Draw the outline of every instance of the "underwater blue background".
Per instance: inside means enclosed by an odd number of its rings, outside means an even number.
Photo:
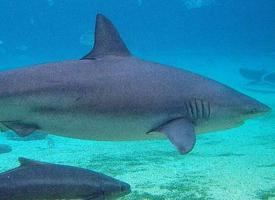
[[[1,49],[11,57],[1,54],[1,64],[20,61],[20,55],[25,54],[33,59],[46,60],[57,60],[78,58],[83,56],[90,48],[88,44],[92,45],[92,40],[80,43],[80,36],[92,37],[96,12],[105,13],[116,25],[129,48],[137,55],[144,57],[149,57],[153,54],[180,51],[184,54],[192,53],[201,54],[219,54],[232,56],[238,54],[255,54],[259,56],[274,53],[275,33],[275,2],[271,0],[177,0],[170,1],[166,0],[131,0],[127,1],[121,0],[92,0],[83,0],[79,1],[73,0],[42,0],[38,1],[30,0],[19,1],[1,0],[0,11],[1,15],[0,30]]]
[[[264,69],[270,72],[275,72],[275,0],[111,0],[12,0],[0,0],[0,70],[23,67],[32,64],[82,58],[92,47],[96,13],[103,13],[113,21],[131,52],[139,57],[183,68],[217,80],[249,95],[275,108],[275,85],[259,84],[256,88],[274,92],[252,92],[246,88],[248,82],[239,73],[239,67],[253,70]],[[9,140],[3,133],[0,137],[0,141],[13,147],[13,152],[0,154],[0,173],[18,165],[17,157],[22,156],[45,161],[72,165],[96,170],[125,181],[131,184],[133,193],[123,199],[144,199],[148,200],[175,199],[226,199],[230,200],[247,199],[275,199],[275,117],[273,113],[267,116],[249,121],[241,127],[217,133],[211,133],[198,136],[198,141],[194,150],[186,156],[179,155],[168,141],[116,142],[104,142],[84,141],[48,135],[45,140],[29,141]]]

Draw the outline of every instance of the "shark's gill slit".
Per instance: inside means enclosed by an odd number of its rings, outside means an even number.
[[[193,119],[195,122],[197,119],[197,109],[195,100],[193,100],[192,99],[191,104],[193,111],[194,114]]]
[[[201,100],[199,101],[200,105],[199,103],[200,107],[200,118],[203,119],[203,101]]]
[[[202,105],[201,104],[202,108],[202,119],[207,118],[206,107],[205,108],[205,103],[202,99],[201,103]]]
[[[211,107],[210,102],[207,102],[207,109],[208,107],[207,112],[208,114],[207,119],[210,119],[211,115]]]
[[[190,102],[189,100],[187,104],[188,106],[188,111],[189,117],[192,121],[193,119],[193,112],[192,107]]]
[[[200,119],[200,109],[198,104],[198,100],[197,99],[193,100],[195,101],[196,115],[197,113],[196,118],[196,119]]]

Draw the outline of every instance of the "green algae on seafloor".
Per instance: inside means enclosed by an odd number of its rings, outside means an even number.
[[[224,153],[215,155],[217,157],[238,157],[245,156],[245,154],[233,153]]]
[[[213,146],[218,145],[222,143],[222,141],[217,140],[214,140],[210,141],[202,142],[202,144],[207,145],[215,145]]]
[[[258,167],[271,168],[275,168],[275,163],[272,163],[272,164],[258,165]]]
[[[211,183],[210,183],[203,181],[204,183],[203,184],[201,180],[206,180],[199,176],[200,177],[194,176],[190,176],[188,179],[184,180],[177,180],[174,182],[169,183],[171,184],[164,185],[159,188],[164,189],[165,189],[169,191],[166,196],[167,197],[172,200],[173,199],[179,199],[198,200],[204,200],[206,199],[211,200],[213,199],[209,193],[210,189],[208,186],[211,186]],[[180,199],[178,194],[181,194]]]
[[[143,200],[168,200],[164,197],[166,196],[158,195],[153,195],[149,193],[145,192],[140,192],[142,193],[134,191],[132,193],[127,196],[123,198],[120,199],[123,200],[129,200],[131,199],[140,200],[138,199]]]
[[[268,190],[259,190],[256,195],[256,197],[260,200],[274,200],[275,198],[275,188],[272,188]]]
[[[153,188],[155,185],[146,184],[140,185],[136,185],[131,194],[121,199],[124,200],[138,199],[147,200],[180,200],[184,199],[193,200],[214,200],[209,193],[210,192],[210,188],[209,187],[214,185],[204,180],[206,180],[203,176],[198,174],[196,175],[186,174],[186,179],[179,179],[175,180],[169,184],[161,185],[159,187],[160,194],[154,194],[147,192],[141,192],[149,188]]]
[[[190,153],[191,156],[204,157],[238,157],[245,156],[245,154],[234,153],[229,152],[229,153],[214,154],[198,153]]]

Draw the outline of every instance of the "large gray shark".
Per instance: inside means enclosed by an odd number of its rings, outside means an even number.
[[[94,140],[141,140],[168,137],[183,155],[193,148],[196,138],[194,133],[199,133],[227,129],[241,125],[245,120],[270,111],[269,107],[220,83],[202,76],[180,69],[142,60],[135,57],[130,53],[111,21],[99,13],[96,21],[95,38],[95,43],[91,52],[79,60],[68,61],[38,65],[4,72],[0,73],[0,122],[6,127],[13,130],[22,136],[27,135],[37,130],[67,137]]]
[[[49,163],[39,162],[20,157],[19,161],[21,165],[17,168],[11,170],[0,174],[0,200],[45,200],[70,199],[97,200],[114,199],[128,194],[131,192],[130,185],[124,182],[115,179],[100,173],[85,169],[69,166],[53,164]]]

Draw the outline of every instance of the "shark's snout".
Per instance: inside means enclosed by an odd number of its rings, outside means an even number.
[[[102,187],[103,189],[102,190],[105,198],[108,199],[115,199],[126,195],[130,193],[131,193],[131,186],[127,183],[113,179],[109,180],[107,180]]]
[[[129,194],[131,192],[131,188],[129,184],[125,183],[122,183],[120,187],[121,189],[121,193],[124,195]]]
[[[246,112],[246,114],[255,116],[256,114],[256,116],[259,115],[263,115],[271,112],[273,110],[270,107],[260,102],[256,101],[253,104],[249,105],[247,105],[247,109],[248,108]]]
[[[257,112],[260,113],[268,113],[272,111],[272,109],[268,106],[264,104],[263,104],[259,107],[261,108],[258,108]]]

